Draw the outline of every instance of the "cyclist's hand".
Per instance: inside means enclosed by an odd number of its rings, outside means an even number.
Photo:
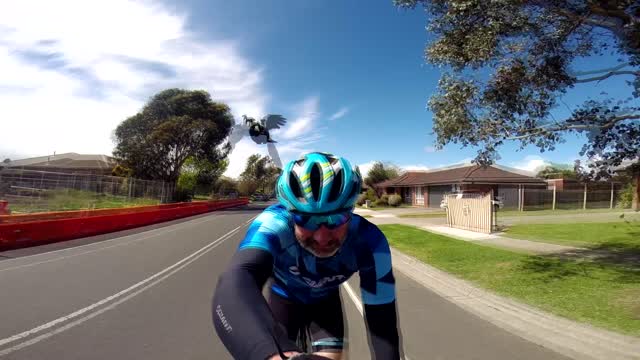
[[[301,354],[298,352],[294,351],[290,351],[284,353],[285,356],[290,357],[297,354]],[[267,359],[270,360],[282,360],[282,357],[278,354],[277,354]]]
[[[311,354],[301,353],[293,351],[291,352],[285,352],[284,355],[288,357],[292,358],[292,360],[298,359],[303,360],[327,360],[328,358],[321,356]],[[271,357],[267,360],[282,360],[282,357],[279,355],[275,355]],[[293,356],[298,355],[298,358]]]

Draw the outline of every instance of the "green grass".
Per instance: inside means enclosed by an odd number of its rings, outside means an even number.
[[[446,217],[446,212],[424,212],[422,213],[415,213],[401,214],[397,215],[397,217],[404,218],[435,218]]]
[[[497,293],[540,308],[564,317],[632,335],[640,335],[640,266],[637,262],[628,264],[616,264],[605,261],[590,261],[582,259],[528,255],[479,245],[427,232],[410,226],[400,225],[379,225],[392,246],[431,265]]]
[[[22,213],[29,213],[47,211],[64,211],[88,209],[121,208],[133,206],[154,205],[161,203],[158,199],[140,198],[127,199],[126,197],[118,197],[110,195],[76,190],[64,190],[50,192],[47,197],[33,203],[17,204],[8,204],[13,214]]]
[[[505,230],[507,236],[515,238],[565,245],[583,247],[614,248],[635,248],[640,252],[640,222],[636,221],[627,222],[621,221],[620,222],[602,223],[577,223],[555,224],[524,224],[512,225]]]

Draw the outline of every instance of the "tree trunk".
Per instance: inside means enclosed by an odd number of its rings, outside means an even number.
[[[636,171],[633,176],[633,183],[635,187],[635,190],[633,195],[632,206],[632,210],[636,211],[640,211],[640,171]]]

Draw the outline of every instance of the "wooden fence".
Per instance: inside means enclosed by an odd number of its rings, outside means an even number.
[[[469,193],[445,195],[447,206],[447,224],[451,227],[478,232],[487,233],[491,233],[495,224],[495,215],[493,203],[493,192],[487,193]]]

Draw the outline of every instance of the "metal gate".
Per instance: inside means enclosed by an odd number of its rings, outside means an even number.
[[[495,216],[493,202],[493,192],[487,193],[466,193],[445,195],[447,207],[447,224],[451,227],[485,233],[491,233],[494,227],[495,221]]]

